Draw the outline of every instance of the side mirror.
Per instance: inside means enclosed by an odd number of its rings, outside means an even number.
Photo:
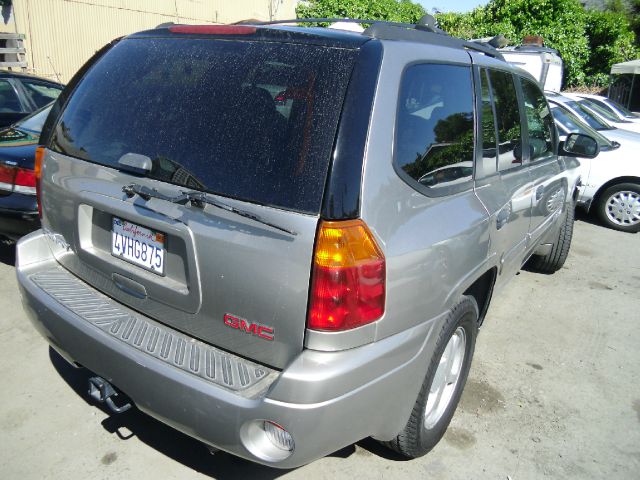
[[[565,140],[560,146],[560,153],[563,155],[573,157],[594,158],[598,155],[600,150],[597,142],[593,137],[578,133],[570,133]]]

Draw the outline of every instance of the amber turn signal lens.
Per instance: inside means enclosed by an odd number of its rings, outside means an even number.
[[[308,324],[309,329],[332,331],[352,329],[378,320],[384,314],[385,300],[385,282],[386,270],[385,259],[372,234],[362,220],[351,220],[347,221],[323,221],[318,231],[314,256]]]

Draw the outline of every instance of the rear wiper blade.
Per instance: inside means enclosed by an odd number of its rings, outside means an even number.
[[[188,203],[195,207],[202,208],[207,204],[215,207],[235,214],[289,234],[293,236],[298,234],[294,231],[269,222],[255,214],[232,206],[214,199],[205,193],[193,191],[189,192],[181,192],[181,194],[176,196],[168,196],[161,193],[156,190],[137,184],[131,184],[123,187],[122,191],[130,197],[137,195],[146,200],[153,198],[160,199],[172,203],[184,205]]]

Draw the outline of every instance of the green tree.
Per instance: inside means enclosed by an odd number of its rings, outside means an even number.
[[[637,58],[639,51],[635,44],[636,38],[629,23],[629,18],[625,12],[612,9],[606,11],[590,10],[586,11],[586,34],[588,39],[590,52],[588,60],[585,66],[585,72],[588,77],[587,83],[599,86],[605,86],[608,81],[608,76],[611,66],[615,63],[631,60]]]
[[[407,0],[313,0],[306,2],[300,2],[296,8],[297,18],[358,18],[412,23],[416,23],[426,12],[422,6]]]
[[[584,67],[587,62],[589,54],[586,36],[586,12],[579,0],[491,0],[486,6],[478,8],[467,14],[439,14],[437,18],[442,28],[452,34],[466,38],[480,38],[502,34],[517,45],[525,35],[541,35],[545,41],[545,45],[558,50],[564,61],[565,71],[565,84],[572,85],[585,83]]]

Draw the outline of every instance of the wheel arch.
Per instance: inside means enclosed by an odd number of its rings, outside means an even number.
[[[468,287],[464,294],[473,297],[477,303],[479,312],[478,323],[479,327],[483,322],[485,317],[491,300],[497,275],[497,268],[493,267],[485,272]]]
[[[634,183],[640,186],[640,177],[634,176],[624,176],[620,177],[617,177],[610,180],[601,185],[593,196],[592,202],[589,202],[588,211],[595,205],[597,205],[603,192],[607,190],[608,188],[617,184],[628,183]]]

